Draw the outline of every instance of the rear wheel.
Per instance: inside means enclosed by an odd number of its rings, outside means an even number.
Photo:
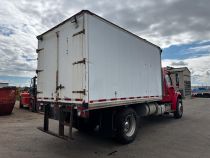
[[[138,128],[138,117],[136,113],[133,109],[129,108],[125,109],[124,109],[117,114],[116,119],[116,137],[118,141],[124,144],[127,144],[133,141],[135,138],[137,134]]]
[[[176,111],[174,113],[174,118],[178,119],[182,117],[183,113],[183,107],[182,100],[180,99],[177,100]]]

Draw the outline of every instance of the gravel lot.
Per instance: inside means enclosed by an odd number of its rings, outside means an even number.
[[[38,130],[37,127],[43,125],[43,115],[15,108],[12,115],[8,116],[0,116],[0,158],[58,158],[73,157],[77,158],[82,157],[121,157],[149,157],[147,158],[156,157],[167,157],[168,158],[173,157],[180,158],[182,157],[187,158],[210,157],[210,98],[196,98],[194,99],[189,99],[184,101],[184,115],[182,119],[176,120],[171,116],[157,117],[153,117],[142,120],[142,126],[136,139],[134,142],[128,145],[120,145],[113,141],[112,139],[103,137],[96,133],[90,134],[85,134],[75,130],[73,134],[75,139],[69,142],[44,133]],[[57,122],[55,121],[50,121],[50,128],[56,130]]]

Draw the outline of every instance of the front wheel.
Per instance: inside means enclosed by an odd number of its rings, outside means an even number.
[[[177,100],[176,111],[174,113],[174,118],[178,119],[182,117],[183,113],[183,107],[182,100],[180,99]]]
[[[138,117],[135,111],[131,108],[126,108],[128,109],[124,109],[117,114],[116,119],[116,129],[117,131],[116,136],[118,141],[124,144],[127,144],[133,141],[134,141],[135,138],[137,134],[138,128]]]

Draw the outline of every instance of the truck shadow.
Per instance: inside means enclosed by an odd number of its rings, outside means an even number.
[[[165,123],[163,124],[165,124],[175,121],[175,118],[174,120],[173,115],[169,114],[168,115],[158,116],[152,116],[152,115],[148,117],[142,117],[140,121],[140,127],[141,125],[146,126],[153,126],[154,124],[156,125]]]
[[[93,156],[100,156],[104,155],[109,156],[119,154],[122,150],[127,149],[128,146],[134,147],[139,145],[139,143],[147,141],[149,136],[155,134],[152,132],[159,132],[159,129],[163,126],[171,126],[170,124],[176,120],[171,116],[173,115],[168,115],[164,116],[154,116],[142,118],[140,124],[139,134],[138,134],[136,139],[133,143],[125,145],[120,144],[116,141],[110,136],[101,134],[101,133],[96,130],[96,131],[89,133],[82,132],[75,130],[73,132],[73,140],[65,141],[60,140],[60,141],[56,140],[59,139],[54,137],[54,138],[48,141],[45,140],[43,143],[47,146],[48,150],[50,150],[56,148],[59,150],[59,153],[71,154],[72,156],[72,151],[74,156],[79,156],[82,152],[82,155]],[[57,148],[59,145],[59,149]]]
[[[96,130],[92,132],[81,132],[76,130],[74,133],[75,139],[84,139],[89,142],[96,143],[101,143],[105,145],[118,146],[123,146],[117,142],[110,134],[103,134]],[[175,120],[172,115],[165,115],[163,116],[154,116],[144,117],[140,119],[139,126],[139,132],[141,133],[141,137],[144,136],[145,132],[151,128],[154,129],[154,128],[158,128],[158,126],[163,125],[172,124],[170,123],[175,121]],[[141,130],[141,129],[145,129],[146,130]]]
[[[175,118],[174,120],[173,115],[156,116],[152,116],[152,115],[148,117],[144,117],[140,118],[139,127],[140,128],[146,128],[162,125],[166,124],[170,124],[170,123],[175,121]],[[85,132],[75,131],[74,135],[75,134],[79,136],[82,135],[86,137],[93,137],[97,139],[106,140],[108,139],[106,138],[112,138],[112,136],[109,136],[111,135],[105,133],[105,134],[100,133],[98,130],[94,130],[96,131],[88,132],[89,133]],[[109,139],[112,141],[114,140]]]

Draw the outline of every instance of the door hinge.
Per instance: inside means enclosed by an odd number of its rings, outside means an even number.
[[[61,83],[60,85],[56,87],[56,90],[63,89],[64,87]]]
[[[85,29],[83,29],[83,30],[76,33],[71,36],[73,37],[77,35],[82,34],[82,33],[85,34]]]
[[[72,93],[82,93],[80,94],[86,95],[86,89],[84,89],[80,91],[72,91]]]
[[[45,70],[38,70],[37,68],[36,73],[37,75],[40,71],[41,72]]]
[[[41,49],[36,49],[36,53],[38,53],[43,50],[45,49],[43,48],[39,48]]]
[[[83,60],[77,61],[73,63],[73,65],[78,64],[82,64],[80,63],[85,64],[86,62],[86,58],[83,58]]]

